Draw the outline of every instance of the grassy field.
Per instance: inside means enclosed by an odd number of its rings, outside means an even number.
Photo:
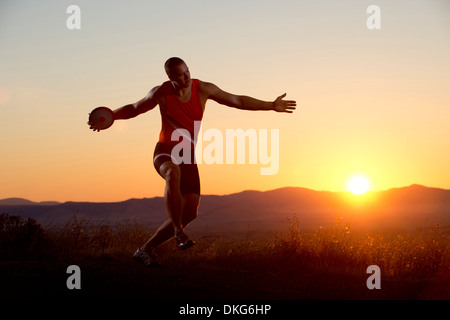
[[[412,232],[357,230],[338,217],[334,226],[315,230],[304,230],[295,215],[290,221],[290,227],[282,233],[271,233],[261,234],[249,232],[239,239],[215,234],[196,234],[197,246],[185,252],[177,251],[172,240],[164,244],[158,252],[163,268],[147,268],[133,261],[131,255],[149,236],[154,227],[141,225],[133,222],[126,223],[93,225],[87,220],[79,220],[76,216],[64,226],[50,226],[43,228],[33,220],[2,214],[0,218],[0,280],[2,284],[1,299],[16,299],[94,298],[131,299],[173,299],[190,300],[245,299],[292,300],[315,299],[450,299],[450,234],[439,227]],[[78,265],[81,270],[81,290],[69,290],[65,283],[70,275],[65,272],[69,265]],[[378,265],[381,270],[381,289],[369,290],[365,283],[370,275],[365,272],[369,265]]]

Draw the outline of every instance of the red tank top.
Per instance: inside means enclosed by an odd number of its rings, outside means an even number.
[[[161,107],[162,126],[159,137],[159,142],[174,145],[178,144],[182,141],[186,142],[190,141],[191,149],[195,146],[197,135],[203,115],[203,108],[200,100],[199,87],[199,79],[192,79],[191,95],[190,100],[186,103],[179,101],[172,88],[170,81],[164,83],[163,85],[167,86],[165,92],[167,110],[163,110]],[[179,128],[175,135],[176,135],[174,142],[172,139],[172,133]]]

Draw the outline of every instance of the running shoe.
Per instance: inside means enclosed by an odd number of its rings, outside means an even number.
[[[133,259],[138,262],[148,267],[160,267],[160,264],[156,261],[157,257],[155,251],[154,253],[155,249],[150,252],[144,251],[139,250],[141,249],[137,249],[133,256]]]
[[[183,231],[179,231],[174,235],[177,245],[178,249],[183,250],[189,249],[190,248],[195,245],[195,242],[188,237]]]

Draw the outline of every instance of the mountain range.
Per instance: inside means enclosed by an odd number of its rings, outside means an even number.
[[[199,218],[194,221],[189,228],[199,231],[212,233],[233,232],[237,233],[257,231],[276,231],[285,230],[294,217],[298,220],[299,226],[306,229],[316,228],[335,224],[337,218],[356,227],[373,228],[412,229],[434,227],[438,224],[443,227],[450,227],[450,190],[431,188],[419,185],[367,193],[362,196],[355,196],[345,192],[316,191],[297,187],[289,187],[266,191],[255,191],[251,190],[227,195],[202,195],[199,211]],[[95,202],[70,202],[60,203],[51,201],[43,202],[34,202],[19,198],[11,198],[0,200],[0,213],[34,218],[43,225],[59,225],[67,223],[76,215],[77,219],[86,218],[92,224],[102,223],[135,222],[157,225],[167,219],[163,197],[132,199],[120,202],[101,203]]]

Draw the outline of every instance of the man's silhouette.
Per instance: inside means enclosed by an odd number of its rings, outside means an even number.
[[[184,229],[189,223],[197,217],[197,211],[200,199],[200,184],[199,175],[196,163],[193,158],[194,154],[196,132],[199,128],[194,125],[196,121],[201,121],[207,100],[211,99],[226,106],[247,110],[272,110],[278,112],[292,113],[296,105],[295,101],[283,100],[286,94],[281,95],[272,102],[262,101],[251,97],[231,94],[222,90],[212,83],[204,82],[197,79],[191,79],[190,72],[185,62],[181,58],[173,57],[166,61],[165,68],[169,80],[160,85],[155,87],[142,99],[135,103],[126,105],[113,111],[115,120],[132,118],[153,109],[159,104],[162,122],[162,127],[158,142],[155,148],[153,161],[156,171],[166,180],[165,193],[165,206],[169,217],[145,244],[138,249],[133,258],[147,266],[157,264],[156,260],[155,248],[171,238],[175,237],[178,248],[182,250],[192,247],[195,243],[185,234]],[[180,141],[171,139],[174,132],[189,132],[190,137],[186,137],[183,141],[188,141],[192,156],[190,161],[181,162],[172,156],[172,150]],[[96,123],[90,123],[91,129],[98,130]]]

